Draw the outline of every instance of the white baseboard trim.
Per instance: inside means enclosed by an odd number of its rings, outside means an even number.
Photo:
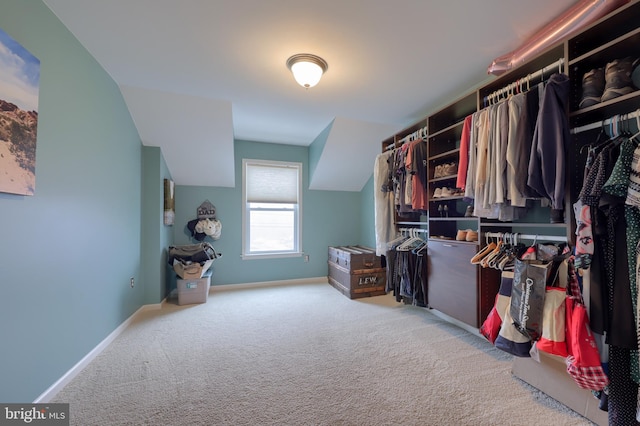
[[[212,285],[209,291],[210,293],[224,291],[243,289],[261,288],[288,285],[319,284],[317,283],[328,283],[328,279],[325,275],[321,277],[307,278],[286,280],[270,281],[236,284],[232,284]]]
[[[59,379],[39,396],[35,399],[33,403],[47,403],[66,385],[74,378],[94,359],[116,338],[128,327],[139,314],[146,310],[150,310],[161,309],[166,300],[160,303],[144,305],[137,310],[88,353]]]

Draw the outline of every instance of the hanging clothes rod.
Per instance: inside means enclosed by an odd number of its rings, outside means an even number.
[[[528,87],[531,80],[543,77],[547,73],[557,69],[558,73],[562,72],[561,68],[564,63],[564,58],[560,58],[560,59],[548,65],[537,71],[515,81],[506,86],[501,89],[495,91],[484,97],[484,102],[486,105],[489,100],[494,101],[504,94],[513,92],[516,89],[526,83]]]
[[[509,238],[510,236],[514,236],[518,239],[534,240],[539,240],[561,242],[568,242],[567,237],[559,236],[540,235],[532,234],[510,233],[486,232],[485,235],[486,238]]]
[[[409,233],[413,232],[414,233],[428,233],[428,230],[423,228],[399,228],[398,230],[402,233],[404,232]]]
[[[617,123],[622,117],[622,121],[640,118],[640,109],[635,111],[628,114],[619,115],[600,121],[581,126],[571,129],[571,134],[575,134],[590,130],[601,128]]]
[[[428,130],[427,126],[425,126],[408,135],[398,141],[401,145],[402,144],[418,139],[426,139],[426,138],[428,134]]]

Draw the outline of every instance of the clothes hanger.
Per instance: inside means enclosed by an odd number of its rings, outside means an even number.
[[[504,243],[503,236],[503,234],[501,233],[497,243],[495,245],[494,249],[490,252],[481,260],[480,265],[485,268],[489,267],[489,262],[496,256],[501,252],[501,249]]]
[[[580,149],[580,154],[583,154],[583,150],[587,147],[587,150],[594,150],[598,149],[598,145],[607,143],[611,140],[605,129],[605,122],[601,121],[600,131],[595,141],[584,145]]]
[[[470,261],[473,264],[480,264],[483,259],[491,252],[496,248],[496,243],[490,240],[488,234],[485,234],[485,238],[486,244],[479,252],[474,255]]]
[[[399,235],[401,236],[395,238],[387,243],[387,247],[389,248],[401,242],[402,241],[407,239],[408,237],[403,235]]]
[[[520,258],[522,260],[535,260],[537,255],[537,251],[536,247],[538,235],[536,234],[533,241],[532,245],[527,248]]]
[[[423,241],[420,245],[412,250],[412,254],[413,253],[419,256],[425,255],[424,254],[424,253],[427,249],[428,243],[427,241]]]
[[[500,269],[498,265],[506,259],[508,262],[512,245],[511,242],[511,233],[505,233],[503,239],[503,243],[500,247],[497,253],[492,256],[490,253],[491,258],[486,262],[488,267],[495,269]]]
[[[411,251],[424,241],[421,237],[418,236],[416,230],[410,229],[410,238],[404,242],[399,245],[395,250],[402,251]]]

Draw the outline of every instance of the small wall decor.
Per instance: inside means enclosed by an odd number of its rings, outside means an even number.
[[[222,224],[216,217],[216,208],[206,199],[197,209],[197,218],[192,220],[187,223],[187,227],[192,237],[199,241],[203,241],[207,236],[214,240],[218,240],[221,236]]]
[[[215,219],[216,215],[216,208],[214,207],[210,201],[206,200],[198,207],[197,212],[197,218],[200,219]]]
[[[173,225],[175,218],[175,194],[174,187],[175,189],[174,181],[168,179],[164,179],[164,225]]]
[[[24,195],[34,195],[35,189],[36,146],[37,138],[38,110],[40,66],[40,61],[6,33],[0,29],[0,192]]]

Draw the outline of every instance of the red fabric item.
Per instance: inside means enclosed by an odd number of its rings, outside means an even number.
[[[566,335],[567,347],[569,354],[566,359],[567,371],[580,388],[592,390],[602,390],[609,382],[608,378],[602,367],[600,356],[595,339],[590,329],[588,314],[581,295],[572,259],[569,265],[569,277],[568,294],[565,301],[566,315]]]
[[[492,309],[485,320],[480,328],[480,332],[487,340],[493,344],[497,338],[502,324],[502,319],[500,316],[496,307],[498,300],[499,295],[496,295],[495,303]]]
[[[466,178],[468,166],[469,151],[471,126],[472,122],[472,115],[470,115],[465,118],[462,131],[460,145],[458,169],[457,174],[456,187],[464,190],[466,185]]]

